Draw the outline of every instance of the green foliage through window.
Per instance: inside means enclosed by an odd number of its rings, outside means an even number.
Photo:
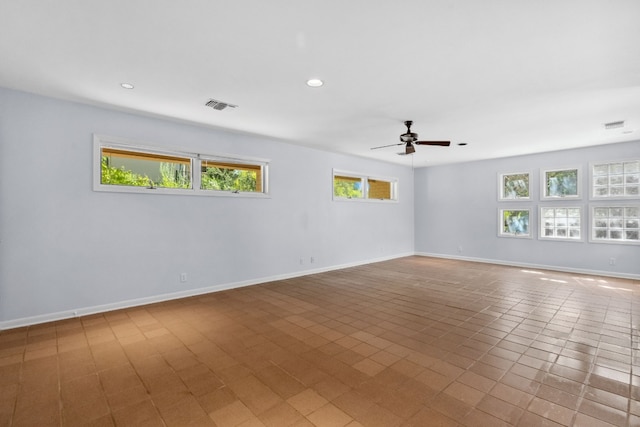
[[[102,156],[101,163],[101,184],[118,185],[139,186],[146,187],[151,185],[151,180],[145,175],[137,174],[129,170],[125,170],[124,166],[117,168],[110,165],[108,156]]]
[[[201,188],[208,190],[255,192],[257,188],[257,173],[253,171],[249,171],[226,168],[214,167],[207,167],[201,176]]]
[[[334,196],[352,199],[353,198],[363,198],[362,183],[361,179],[352,177],[335,175],[334,178]]]
[[[224,195],[233,194],[262,197],[267,196],[268,161],[211,155],[149,147],[112,140],[108,137],[94,136],[94,159],[96,166],[93,183],[95,191],[138,192],[159,189],[154,193],[175,194]]]

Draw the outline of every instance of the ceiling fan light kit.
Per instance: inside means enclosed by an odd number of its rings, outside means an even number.
[[[415,153],[415,148],[411,142],[407,142],[405,152],[405,154],[411,154]]]

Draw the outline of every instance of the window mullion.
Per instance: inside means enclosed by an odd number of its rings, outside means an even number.
[[[197,158],[192,158],[191,163],[192,161],[192,179],[193,191],[197,192],[201,191],[201,180],[202,170],[201,172],[202,165],[202,161],[199,157]]]

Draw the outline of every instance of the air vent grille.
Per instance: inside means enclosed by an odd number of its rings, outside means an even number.
[[[620,120],[622,121],[616,121],[603,124],[606,130],[621,128],[624,127],[624,120]]]
[[[212,108],[216,110],[223,110],[227,108],[228,107],[233,108],[237,108],[237,105],[235,105],[221,101],[219,101],[214,99],[210,99],[205,105]]]

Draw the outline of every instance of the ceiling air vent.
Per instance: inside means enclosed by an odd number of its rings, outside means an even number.
[[[624,127],[624,120],[620,120],[622,121],[616,121],[603,124],[606,130],[621,128]]]
[[[205,105],[212,108],[216,110],[223,110],[227,108],[228,107],[232,108],[236,108],[238,106],[236,105],[235,105],[220,101],[212,99],[210,99]]]

